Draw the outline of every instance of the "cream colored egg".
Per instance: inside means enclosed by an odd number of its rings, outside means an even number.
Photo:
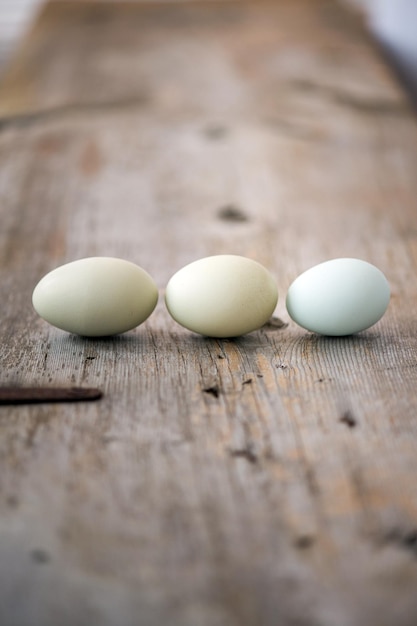
[[[296,323],[306,329],[323,335],[336,336],[348,335],[362,331],[373,325],[385,314],[390,298],[390,289],[387,279],[377,267],[363,260],[351,258],[339,258],[327,261],[312,267],[296,278],[289,288],[286,300],[286,304],[289,315]]]
[[[207,336],[223,338],[243,335],[259,328],[268,321],[276,306],[278,298],[277,286],[270,272],[258,262],[245,257],[234,255],[217,255],[198,260],[182,268],[172,277],[167,285],[165,299],[168,310],[173,318],[180,324],[191,331]]]
[[[122,333],[134,328],[146,320],[155,308],[158,298],[158,290],[152,278],[143,269],[131,262],[122,259],[109,257],[90,257],[71,262],[55,269],[42,278],[35,288],[32,299],[35,310],[41,317],[52,325],[68,332],[86,336],[107,336]]]

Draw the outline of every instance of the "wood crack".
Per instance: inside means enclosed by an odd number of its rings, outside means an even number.
[[[73,116],[86,115],[92,115],[141,107],[149,103],[149,99],[147,95],[128,98],[104,101],[100,102],[68,103],[36,111],[32,111],[25,113],[21,113],[11,116],[5,116],[0,118],[0,132],[8,128],[15,127],[21,127],[23,128],[37,124]]]
[[[406,116],[411,116],[411,111],[406,102],[380,97],[369,97],[357,95],[335,86],[325,85],[305,79],[298,79],[291,82],[294,87],[303,92],[310,93],[322,94],[326,96],[334,102],[362,113],[373,115]]]
[[[258,464],[259,459],[253,448],[253,444],[252,446],[249,442],[248,445],[242,448],[234,449],[229,450],[231,456],[235,458],[243,458],[251,464]]]

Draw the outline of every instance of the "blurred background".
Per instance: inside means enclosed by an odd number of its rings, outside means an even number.
[[[357,9],[363,11],[370,29],[385,51],[388,59],[391,61],[415,103],[417,103],[417,0],[333,0],[354,5]],[[45,0],[0,0],[0,77],[10,57]]]

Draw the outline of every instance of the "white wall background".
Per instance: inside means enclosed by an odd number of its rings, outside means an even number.
[[[375,35],[382,43],[394,61],[410,90],[415,102],[417,103],[417,0],[367,0],[370,26]]]
[[[12,51],[16,43],[28,27],[36,11],[42,2],[41,0],[0,0],[0,71],[6,62]]]

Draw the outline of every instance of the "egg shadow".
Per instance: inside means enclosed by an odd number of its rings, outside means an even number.
[[[125,358],[129,360],[140,359],[147,350],[150,339],[145,340],[146,334],[139,335],[135,333],[128,333],[117,335],[101,337],[86,337],[74,334],[61,333],[63,334],[49,339],[49,353],[55,354],[59,354],[60,360],[73,363],[75,368],[78,362],[83,363],[86,361],[102,358],[106,360]]]

